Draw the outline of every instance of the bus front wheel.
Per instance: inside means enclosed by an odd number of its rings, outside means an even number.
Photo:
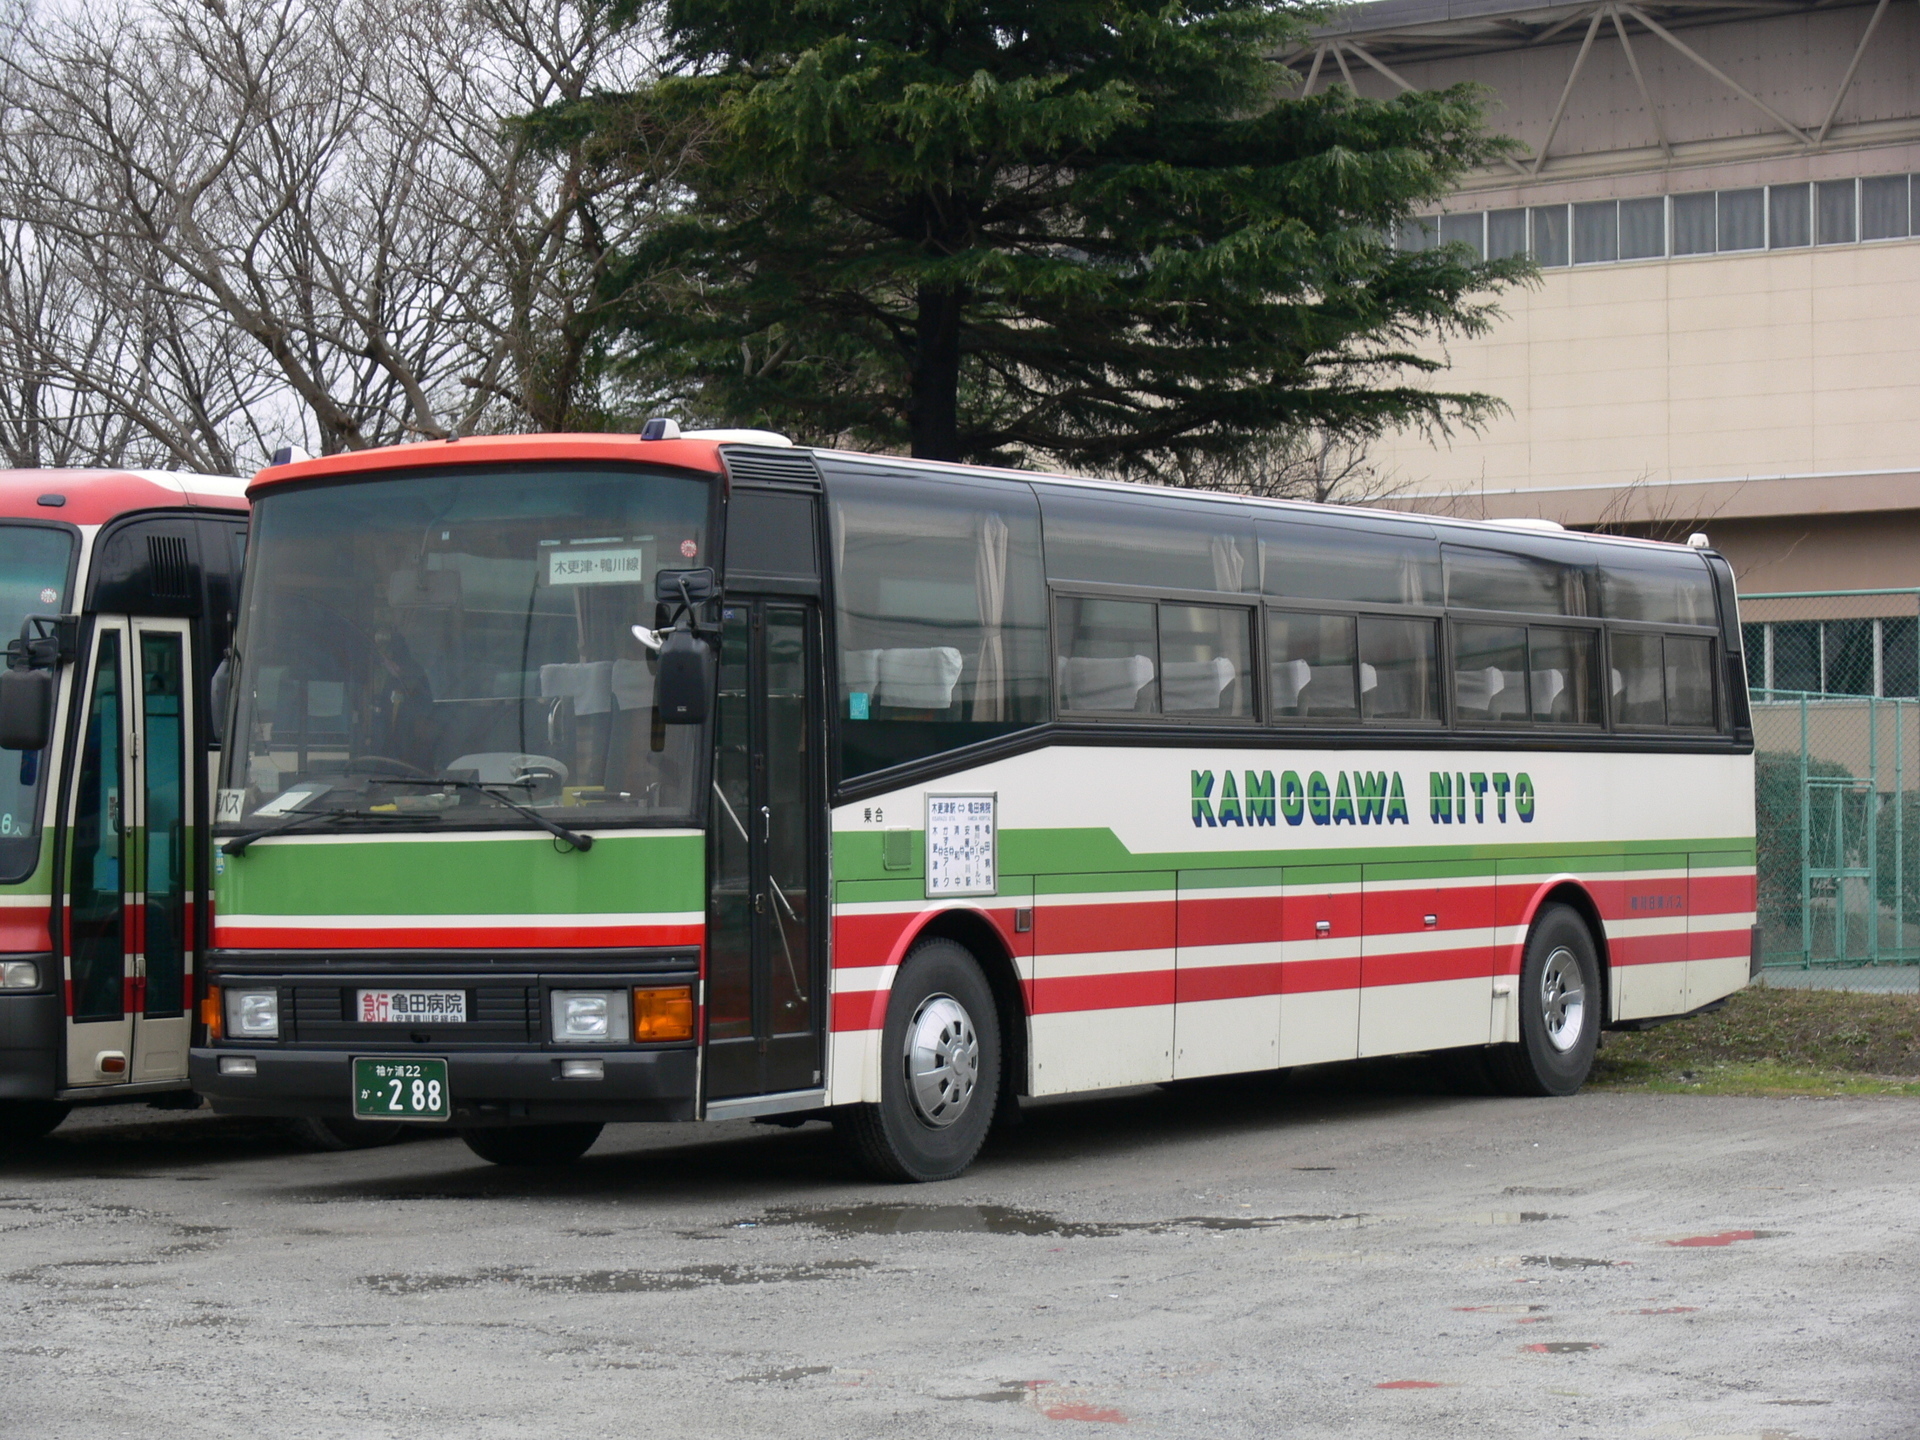
[[[1601,1021],[1601,993],[1596,945],[1584,919],[1568,906],[1554,904],[1542,910],[1531,931],[1517,988],[1520,1042],[1493,1046],[1489,1052],[1489,1069],[1495,1084],[1503,1093],[1519,1096],[1569,1096],[1585,1083],[1596,1052]]]
[[[603,1127],[598,1121],[462,1130],[459,1136],[477,1156],[494,1164],[509,1167],[528,1168],[567,1164],[577,1160],[597,1141]]]
[[[835,1125],[861,1165],[878,1179],[904,1182],[927,1182],[954,1178],[973,1162],[992,1124],[1001,1079],[1001,1042],[993,995],[972,953],[953,940],[932,939],[916,947],[899,970],[891,991],[882,1043],[882,1082],[880,1103],[852,1106],[835,1113]]]

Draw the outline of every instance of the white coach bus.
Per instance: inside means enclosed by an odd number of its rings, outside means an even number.
[[[1629,540],[690,437],[537,436],[368,451],[263,471],[250,492],[257,516],[224,778],[208,1041],[194,1053],[194,1083],[228,1111],[444,1122],[500,1163],[546,1163],[583,1154],[605,1121],[825,1115],[878,1173],[918,1181],[957,1175],[974,1158],[998,1107],[1039,1096],[1407,1052],[1475,1047],[1509,1092],[1564,1096],[1583,1084],[1602,1028],[1639,1026],[1716,1003],[1749,979],[1755,906],[1752,741],[1731,570],[1714,552]]]

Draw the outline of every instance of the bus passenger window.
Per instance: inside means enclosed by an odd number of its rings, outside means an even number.
[[[1404,721],[1434,724],[1439,718],[1438,700],[1437,625],[1433,620],[1360,616],[1358,623],[1359,682],[1363,720],[1370,721]]]
[[[1610,635],[1609,690],[1615,723],[1625,726],[1660,726],[1666,721],[1662,669],[1662,637],[1656,634],[1616,631]]]
[[[1454,632],[1454,685],[1456,714],[1469,723],[1523,722],[1528,716],[1527,692],[1526,633],[1523,627],[1458,624]]]
[[[1668,721],[1673,726],[1710,727],[1714,722],[1712,667],[1712,641],[1704,637],[1669,636],[1664,637],[1666,690]]]
[[[1155,608],[1154,603],[1063,596],[1058,603],[1058,634],[1062,652],[1057,658],[1057,674],[1062,708],[1077,711],[1153,713],[1158,709]]]
[[[1252,611],[1238,607],[1162,604],[1160,608],[1161,688],[1165,713],[1209,716],[1248,719],[1253,713],[1250,665]]]
[[[1046,621],[1038,504],[1026,485],[882,473],[829,473],[832,555],[838,604],[838,697],[842,775],[849,778],[948,751],[1043,722],[1048,718]]]
[[[1596,683],[1597,635],[1595,631],[1531,627],[1528,635],[1531,714],[1535,722],[1561,724],[1593,724],[1599,721]]]
[[[1270,611],[1271,681],[1276,718],[1350,720],[1358,718],[1354,621],[1350,616]]]
[[[1591,569],[1587,563],[1447,545],[1443,547],[1447,606],[1457,608],[1581,616],[1597,615]]]
[[[1696,553],[1607,547],[1599,572],[1605,614],[1610,618],[1668,625],[1714,626],[1718,621],[1708,566]]]

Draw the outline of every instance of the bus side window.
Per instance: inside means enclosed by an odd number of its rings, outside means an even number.
[[[1599,570],[1604,613],[1607,617],[1662,625],[1715,626],[1718,622],[1710,572],[1703,560],[1695,553],[1648,549],[1644,551],[1607,548]]]
[[[1652,632],[1614,631],[1609,638],[1610,671],[1608,681],[1615,724],[1632,727],[1663,726],[1666,722],[1661,636]]]
[[[1269,612],[1271,686],[1276,719],[1329,720],[1354,720],[1359,715],[1354,625],[1352,616],[1292,612],[1273,610]]]
[[[1437,621],[1426,619],[1361,616],[1358,621],[1358,645],[1362,715],[1367,722],[1399,721],[1433,725],[1440,719],[1438,695]]]
[[[1664,639],[1665,681],[1668,720],[1671,725],[1706,728],[1715,724],[1712,661],[1713,642],[1705,637],[1667,635]]]
[[[1555,545],[1565,556],[1527,554],[1443,545],[1447,606],[1454,608],[1593,617],[1598,611],[1593,570],[1578,542],[1568,541]]]
[[[1269,596],[1295,601],[1438,606],[1441,602],[1440,556],[1437,541],[1408,527],[1389,531],[1340,526],[1262,520],[1258,525],[1260,548],[1260,589]]]
[[[837,695],[843,777],[854,777],[1042,723],[1050,716],[1045,588],[1041,573],[1040,516],[1032,490],[1021,483],[832,469],[827,474],[837,615]]]
[[[1041,495],[1046,531],[1046,567],[1049,580],[1161,589],[1249,593],[1259,589],[1252,527],[1246,514],[1229,505],[1186,500],[1171,502],[1156,494],[1153,501],[1050,487]]]

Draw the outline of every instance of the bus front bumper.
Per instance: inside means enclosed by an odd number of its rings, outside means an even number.
[[[51,1099],[55,1093],[64,1027],[64,1003],[59,993],[46,992],[0,993],[0,1099]]]
[[[694,1119],[699,1057],[693,1047],[639,1051],[502,1051],[420,1050],[418,1054],[447,1061],[453,1125],[462,1128],[572,1122],[682,1121]],[[228,1045],[191,1051],[191,1087],[208,1098],[216,1112],[239,1115],[304,1116],[339,1119],[351,1117],[352,1059],[363,1054],[407,1058],[405,1047],[319,1051]],[[562,1078],[561,1061],[602,1060],[601,1079]],[[237,1074],[221,1060],[252,1059],[254,1074]]]

